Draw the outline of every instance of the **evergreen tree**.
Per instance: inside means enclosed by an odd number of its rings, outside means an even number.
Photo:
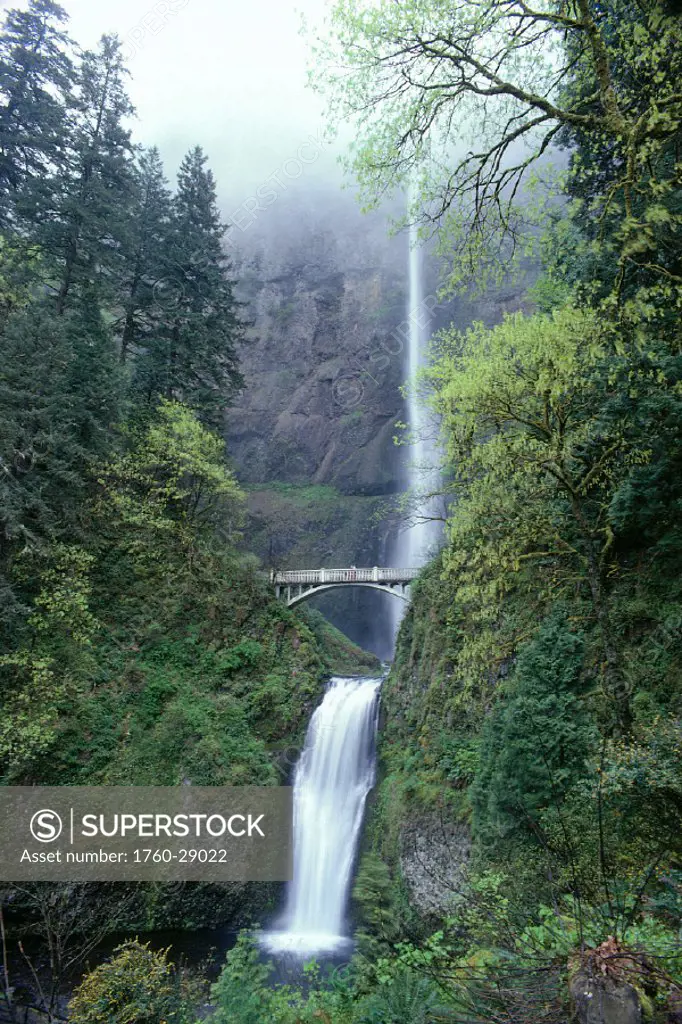
[[[95,460],[108,454],[113,425],[119,415],[121,391],[113,343],[95,303],[86,293],[81,304],[61,318],[55,318],[50,309],[37,304],[10,317],[0,341],[0,574],[4,580],[4,612],[11,617],[21,604],[9,582],[13,558],[20,549],[35,549],[49,542],[82,536],[84,503]]]
[[[13,218],[12,210],[28,181],[53,172],[63,162],[65,141],[64,126],[67,99],[73,83],[74,71],[69,51],[71,42],[60,26],[67,20],[66,12],[51,0],[31,0],[27,10],[10,10],[6,17],[0,42],[0,224],[6,227]]]
[[[120,324],[121,334],[120,356],[123,363],[135,351],[155,345],[154,336],[158,329],[159,313],[158,293],[163,290],[163,271],[171,214],[171,198],[157,147],[153,147],[141,154],[136,171],[136,188],[131,214],[130,250],[128,254],[123,291],[123,313]]]
[[[520,652],[507,700],[499,704],[489,718],[483,731],[480,768],[472,792],[475,832],[484,843],[493,843],[520,829],[526,832],[533,829],[543,812],[554,811],[582,775],[596,735],[596,728],[585,702],[585,684],[582,674],[584,641],[581,635],[571,631],[558,614],[543,624],[535,639]]]
[[[244,334],[222,245],[224,232],[217,206],[215,180],[206,166],[207,157],[197,146],[183,160],[179,174],[163,279],[154,291],[159,313],[159,331],[137,371],[151,401],[160,395],[184,401],[198,412],[207,423],[220,426],[223,410],[242,382],[237,366],[236,346]]]
[[[64,498],[79,500],[81,479],[73,468],[82,458],[83,453],[76,444],[71,430],[72,400],[67,387],[71,350],[65,322],[58,321],[44,308],[35,307],[11,317],[0,341],[2,371],[0,377],[0,448],[2,463],[2,561],[6,563],[13,547],[36,544],[40,539],[57,537],[64,527],[73,526],[70,515],[64,515]]]
[[[132,147],[129,131],[123,121],[134,112],[124,87],[125,70],[119,40],[114,36],[104,35],[98,50],[85,52],[80,66],[74,128],[71,133],[68,171],[55,182],[55,218],[45,219],[39,238],[58,262],[57,312],[63,314],[73,287],[95,282],[105,295],[115,295],[122,276],[126,240],[130,227],[130,204],[133,190]]]
[[[113,429],[117,426],[123,406],[123,376],[119,367],[111,328],[105,322],[104,316],[97,303],[97,290],[90,284],[69,313],[67,328],[71,349],[66,385],[72,397],[72,424],[75,438],[84,451],[89,464],[109,454]]]

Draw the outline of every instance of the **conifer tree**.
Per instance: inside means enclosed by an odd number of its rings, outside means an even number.
[[[36,304],[10,318],[0,340],[0,507],[0,562],[12,545],[31,546],[75,532],[88,475],[95,459],[108,454],[112,427],[119,415],[121,390],[112,339],[93,300],[86,292],[81,303],[62,318],[55,318],[48,306]]]
[[[47,544],[81,537],[85,526],[83,515],[95,461],[107,455],[112,436],[111,428],[120,411],[116,360],[110,337],[95,303],[86,294],[80,307],[56,319],[50,306],[38,303],[11,315],[0,337],[0,636],[5,628],[8,643],[17,631],[16,616],[22,613],[22,598],[16,591],[12,568],[16,555],[26,549],[36,552]]]
[[[125,278],[123,282],[123,312],[120,325],[121,333],[120,357],[122,362],[126,362],[133,350],[154,346],[158,325],[160,309],[159,297],[163,294],[165,249],[169,233],[171,214],[171,196],[157,147],[141,152],[135,175],[135,194],[131,212],[131,231]]]
[[[67,99],[73,84],[74,70],[70,54],[71,41],[61,27],[67,18],[66,12],[51,0],[30,0],[27,10],[12,9],[7,13],[0,40],[0,225],[7,227],[16,217],[16,207],[28,182],[52,173],[64,160],[64,128]]]
[[[223,411],[242,381],[237,366],[236,346],[244,333],[222,244],[225,228],[220,219],[213,175],[206,166],[207,159],[200,147],[195,147],[184,159],[179,172],[163,279],[155,291],[159,311],[159,333],[140,368],[140,374],[147,382],[148,396],[160,395],[181,400],[191,406],[211,425],[220,425]]]
[[[130,133],[123,121],[134,112],[124,86],[125,73],[120,42],[116,36],[104,35],[97,50],[84,53],[78,77],[78,95],[70,144],[68,173],[57,182],[56,220],[46,220],[41,239],[57,260],[59,269],[56,305],[59,315],[64,312],[72,290],[85,282],[94,283],[106,294],[114,294],[122,276],[126,236],[130,229],[130,205],[133,187],[132,148]]]
[[[543,813],[554,812],[565,795],[585,771],[586,761],[595,744],[596,731],[585,702],[585,692],[590,686],[583,669],[584,637],[570,629],[558,611],[554,616],[543,622],[537,636],[520,651],[505,701],[500,701],[488,719],[482,733],[481,764],[472,793],[475,828],[483,843],[494,843],[511,832],[530,828]]]

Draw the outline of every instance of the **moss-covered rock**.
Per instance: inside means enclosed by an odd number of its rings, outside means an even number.
[[[370,652],[364,650],[352,641],[333,625],[317,610],[303,606],[299,613],[304,619],[317,639],[331,673],[338,676],[371,675],[378,676],[382,670],[382,665],[378,657]]]

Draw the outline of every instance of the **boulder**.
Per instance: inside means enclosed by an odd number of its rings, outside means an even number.
[[[570,983],[570,990],[576,1015],[581,1024],[642,1024],[642,1006],[636,990],[630,985],[607,976],[602,977],[591,974],[587,969],[581,969],[575,974]]]

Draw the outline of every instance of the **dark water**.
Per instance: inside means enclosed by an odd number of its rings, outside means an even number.
[[[82,973],[109,958],[116,947],[126,940],[135,937],[155,950],[168,950],[169,959],[175,963],[200,970],[214,981],[224,964],[226,952],[236,943],[238,931],[224,927],[214,929],[207,928],[191,932],[174,929],[161,930],[148,933],[140,933],[136,936],[129,933],[108,936],[106,940],[99,945],[89,960],[89,965]]]
[[[116,947],[125,941],[134,938],[158,951],[167,950],[169,959],[176,964],[195,971],[211,983],[216,981],[224,965],[226,954],[236,943],[238,935],[236,930],[224,927],[190,932],[173,929],[161,930],[148,933],[123,933],[110,935],[89,954],[86,960],[65,977],[55,1009],[65,1018],[68,1004],[74,989],[78,986],[84,975],[111,957]],[[24,1005],[36,1005],[36,986],[31,969],[13,941],[9,940],[7,963],[11,985],[15,988],[15,997]],[[272,962],[271,984],[292,984],[306,990],[311,983],[304,971],[306,961],[299,956],[286,954],[276,956],[263,952],[263,960]],[[49,992],[49,957],[45,945],[35,938],[25,937],[22,941],[23,948],[45,991]],[[320,969],[320,979],[322,983],[333,973],[344,968],[349,962],[353,947],[350,941],[344,949],[328,954],[319,954],[315,957]],[[10,1020],[0,998],[0,1024]],[[197,1008],[197,1016],[201,1017],[211,1009],[207,1002],[203,1008]],[[27,1021],[37,1021],[45,1017],[28,1015]],[[23,1021],[23,1009],[18,1018]]]
[[[334,679],[313,718],[294,782],[298,800],[296,843],[297,872],[291,886],[284,920],[280,914],[273,922],[265,922],[261,935],[262,959],[272,963],[271,983],[296,985],[304,989],[317,982],[303,969],[313,957],[318,965],[320,982],[347,966],[353,952],[347,909],[349,889],[354,872],[365,802],[374,781],[376,706],[381,679]],[[220,927],[192,931],[169,929],[145,933],[113,933],[99,944],[63,979],[57,1003],[59,1012],[65,1017],[68,1001],[84,975],[111,957],[118,945],[134,938],[166,953],[173,963],[197,973],[209,983],[216,980],[239,933],[234,928]],[[8,941],[8,966],[10,982],[24,1003],[35,1003],[39,984],[48,995],[50,990],[49,953],[38,938],[23,937],[24,957],[13,940]],[[200,1017],[210,1010],[207,1002],[197,1013]],[[2,1004],[0,999],[0,1022],[4,1022]]]

